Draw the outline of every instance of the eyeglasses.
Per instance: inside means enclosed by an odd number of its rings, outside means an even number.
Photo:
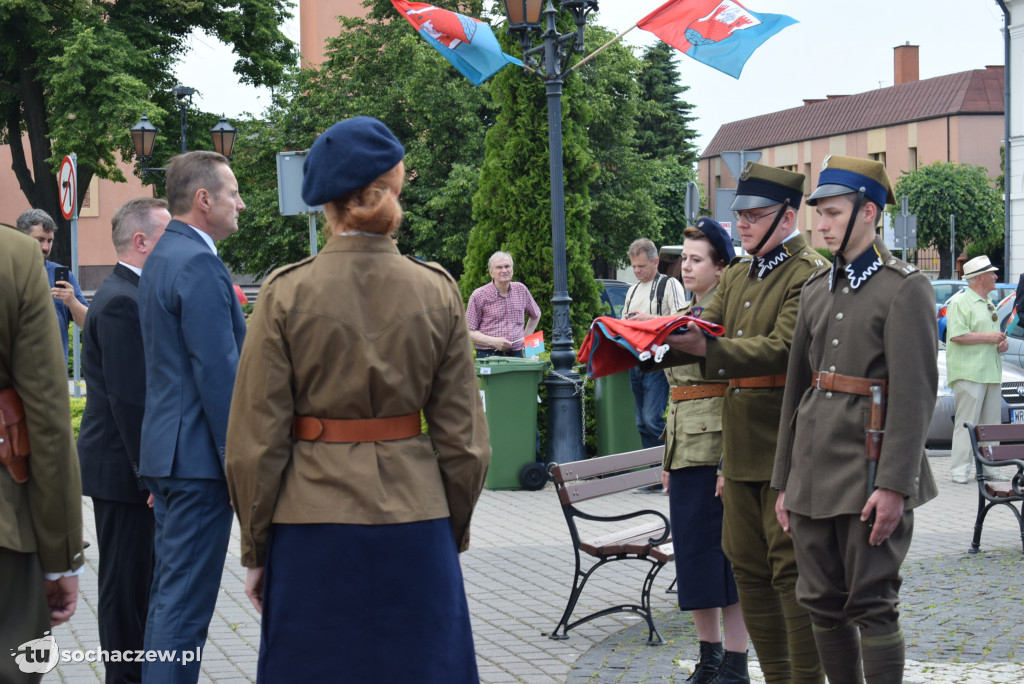
[[[738,223],[738,221],[742,220],[750,224],[754,224],[764,218],[778,213],[781,210],[777,209],[760,215],[755,215],[751,210],[746,210],[734,212],[734,216]]]
[[[997,310],[992,303],[987,301],[988,308],[991,313],[991,319],[994,323],[998,321]]]

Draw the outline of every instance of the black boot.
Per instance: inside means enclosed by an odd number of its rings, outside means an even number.
[[[708,684],[749,684],[750,681],[748,673],[747,662],[747,652],[741,652],[726,651],[723,658],[719,669],[714,678],[710,679]]]
[[[707,684],[712,681],[718,671],[723,659],[723,648],[721,642],[714,643],[702,641],[699,642],[700,652],[699,661],[696,666],[693,673],[687,680],[693,684]]]

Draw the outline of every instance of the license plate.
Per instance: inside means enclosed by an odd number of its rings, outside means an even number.
[[[1024,409],[1011,409],[1011,423],[1024,423]]]

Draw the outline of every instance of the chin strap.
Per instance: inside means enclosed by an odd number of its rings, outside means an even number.
[[[750,267],[748,271],[748,277],[753,277],[756,269],[757,258],[760,252],[771,237],[775,231],[785,212],[790,207],[790,198],[783,199],[782,205],[769,228],[761,240],[750,253],[752,257]]]
[[[830,292],[834,292],[839,260],[840,257],[844,257],[844,252],[852,233],[852,230],[866,193],[866,188],[861,187],[858,192],[845,232],[842,242],[838,250],[834,254],[831,270],[829,284],[829,288]]]

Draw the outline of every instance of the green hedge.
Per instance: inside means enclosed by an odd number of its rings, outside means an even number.
[[[82,416],[85,407],[86,401],[85,397],[79,398],[70,397],[71,413],[71,418],[74,435],[76,442],[78,437]]]

